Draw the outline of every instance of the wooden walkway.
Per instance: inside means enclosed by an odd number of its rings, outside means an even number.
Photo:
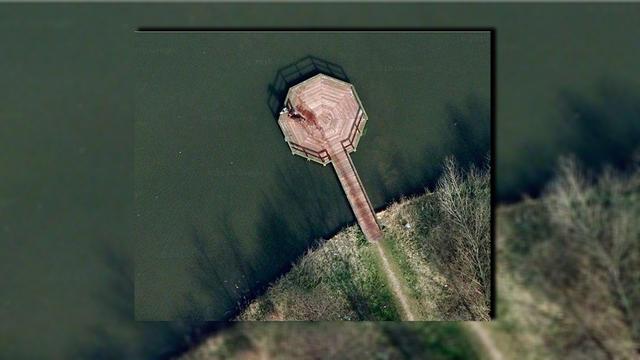
[[[285,106],[280,115],[278,122],[292,153],[323,165],[332,164],[358,222],[366,238],[373,243],[382,238],[382,232],[378,224],[372,206],[350,157],[349,153],[356,150],[368,118],[354,88],[351,84],[320,74],[290,88],[285,101]]]
[[[369,199],[363,187],[360,179],[350,157],[344,149],[336,149],[330,153],[332,164],[353,211],[358,222],[366,238],[370,241],[379,241],[382,237],[382,233],[376,219],[375,213],[372,207]]]

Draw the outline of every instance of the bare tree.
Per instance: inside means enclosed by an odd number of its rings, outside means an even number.
[[[586,355],[584,349],[594,348],[603,359],[634,358],[639,352],[640,328],[638,279],[637,270],[640,266],[640,203],[637,198],[640,193],[640,178],[638,170],[629,176],[607,170],[596,180],[591,179],[581,171],[574,159],[561,159],[558,178],[551,183],[543,199],[551,232],[551,238],[539,246],[534,256],[538,258],[541,286],[550,298],[562,306],[564,316],[558,319],[559,324],[569,330],[563,343],[564,351]],[[589,346],[584,345],[585,340]]]
[[[490,192],[488,168],[480,169],[472,167],[464,175],[458,168],[454,159],[450,157],[445,160],[444,172],[437,185],[436,194],[439,206],[443,216],[446,238],[446,242],[442,244],[445,248],[438,250],[445,254],[446,264],[453,273],[454,285],[461,294],[466,306],[473,314],[475,318],[489,319],[488,310],[490,306],[491,277],[490,208]]]

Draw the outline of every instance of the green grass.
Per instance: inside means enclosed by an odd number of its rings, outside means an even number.
[[[397,321],[401,320],[395,300],[387,282],[380,263],[375,249],[371,245],[367,244],[364,253],[365,261],[368,267],[367,274],[364,284],[363,300],[367,302],[369,310],[368,314],[369,318],[364,318],[364,320],[380,320]]]
[[[640,255],[640,169],[627,174],[606,173],[590,181],[571,165],[566,165],[541,198],[499,208],[496,212],[498,285],[497,320],[482,325],[505,359],[631,359],[637,357],[640,341],[638,332],[640,307],[639,275]],[[247,352],[267,358],[416,359],[486,359],[482,344],[458,323],[442,322],[410,323],[340,323],[239,325],[196,350],[187,359],[246,359]],[[380,318],[397,316],[397,312],[380,306],[390,301],[390,294],[383,281],[371,248],[356,228],[352,226],[303,257],[291,272],[275,283],[267,296],[258,300],[260,313],[268,314],[283,308],[282,304],[298,291],[331,299],[337,313],[357,318],[357,312],[345,299],[344,291],[358,295],[368,304],[366,313]],[[417,304],[440,315],[455,316],[460,300],[459,296],[444,288],[424,286],[441,280],[446,284],[452,280],[442,276],[440,263],[444,258],[428,253],[455,229],[446,223],[434,192],[393,204],[382,216],[386,225],[384,247]],[[224,348],[225,357],[195,356]],[[435,303],[430,305],[415,298],[419,293],[422,298],[435,298]],[[237,347],[223,345],[226,341],[239,342]],[[330,267],[337,262],[343,267]]]
[[[467,238],[477,240],[487,249],[488,237],[489,175],[487,170],[462,173],[451,160],[446,162],[444,179],[435,191],[393,204],[379,215],[384,225],[382,247],[406,297],[416,320],[456,320],[488,318],[488,309],[482,287],[469,287],[469,280],[483,282],[477,277],[473,264],[464,263]],[[333,238],[318,244],[295,263],[290,272],[271,284],[267,292],[247,307],[238,318],[242,320],[400,320],[400,306],[389,285],[376,249],[365,239],[358,226],[350,226],[339,233]],[[475,232],[469,234],[464,232],[471,227]],[[489,252],[480,255],[488,258]]]
[[[263,323],[246,326],[242,323],[200,347],[189,359],[220,358],[270,358],[413,359],[478,359],[476,345],[460,325],[453,323],[437,323],[334,322],[328,324]],[[388,284],[376,246],[367,242],[359,228],[355,225],[344,229],[331,239],[318,243],[296,262],[289,271],[271,284],[265,293],[248,305],[236,320],[400,320],[400,307]],[[448,258],[433,248],[451,243],[451,230],[463,231],[448,221],[437,193],[427,191],[422,195],[400,201],[391,205],[379,215],[384,226],[384,237],[381,246],[409,301],[409,305],[417,320],[456,320],[472,317],[465,309],[467,298],[453,290],[456,281],[444,265],[455,258],[455,249],[447,248]],[[447,188],[448,194],[465,203],[488,205],[488,198],[469,199],[479,193],[486,195],[488,187],[488,173],[476,173],[469,184],[463,174],[456,172],[455,186]],[[239,342],[240,346],[230,346],[225,342]],[[465,208],[468,213],[475,213],[475,207]],[[209,356],[197,357],[198,353],[205,353]]]
[[[344,230],[337,236],[323,244],[319,244],[293,265],[292,270],[273,283],[264,295],[253,301],[237,319],[244,320],[400,320],[393,296],[380,269],[374,248],[364,238],[359,228],[353,226]]]
[[[362,322],[337,322],[327,323],[291,322],[279,323],[267,322],[265,323],[240,323],[209,340],[196,349],[183,356],[183,360],[202,360],[279,359],[283,360],[304,359],[342,359],[347,360],[368,359],[381,360],[404,359],[460,360],[474,360],[479,358],[473,349],[473,344],[468,340],[464,331],[459,325],[451,323],[434,324],[430,323]]]
[[[406,297],[410,310],[417,320],[428,319],[428,314],[424,314],[424,310],[420,305],[421,301],[425,296],[420,287],[420,279],[418,274],[403,251],[398,244],[397,239],[394,235],[388,233],[381,241],[381,248],[385,253],[390,267],[400,282],[401,290]],[[381,263],[382,259],[378,259],[378,262]],[[398,302],[397,307],[401,306]]]
[[[640,169],[636,168],[626,173],[618,173],[608,170],[596,177],[582,172],[576,163],[565,159],[560,162],[557,175],[540,198],[501,208],[497,211],[498,257],[500,271],[497,278],[499,288],[498,307],[498,322],[491,328],[511,358],[530,359],[547,358],[554,359],[628,359],[637,358],[640,340],[640,291],[637,285],[640,281],[637,270],[640,265]]]
[[[398,242],[398,238],[390,235],[385,237],[382,244],[384,248],[391,257],[390,261],[393,261],[394,265],[399,271],[399,275],[410,292],[406,295],[414,299],[420,298],[423,294],[418,287],[419,281],[418,275],[413,267],[412,267],[407,258],[399,247]]]

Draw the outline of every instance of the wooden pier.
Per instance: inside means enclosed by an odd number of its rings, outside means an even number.
[[[323,165],[332,164],[357,220],[366,238],[373,242],[378,241],[382,236],[374,211],[349,154],[356,149],[368,118],[354,88],[351,84],[323,74],[319,74],[290,88],[286,96],[283,110],[280,114],[278,121],[292,153]]]

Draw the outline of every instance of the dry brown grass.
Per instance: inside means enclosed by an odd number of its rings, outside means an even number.
[[[359,322],[323,322],[247,323],[237,323],[237,325],[213,337],[181,358],[185,360],[238,360],[242,359],[281,360],[299,360],[342,359],[346,360],[373,359],[399,360],[406,359],[461,360],[474,360],[478,358],[465,336],[464,332],[458,325],[445,323],[437,326],[429,323]]]
[[[459,302],[454,300],[457,296],[446,275],[424,250],[428,234],[423,232],[422,215],[434,203],[435,198],[432,192],[412,199],[403,199],[399,202],[392,205],[379,216],[386,225],[384,230],[386,235],[384,243],[393,262],[397,264],[399,275],[407,286],[406,294],[410,299],[410,303],[417,319],[435,321],[465,319],[469,315],[459,309]]]
[[[529,202],[499,213],[499,232],[504,238],[504,268],[518,288],[526,287],[531,296],[526,302],[520,301],[512,291],[501,292],[499,298],[499,333],[518,332],[518,336],[533,338],[538,344],[535,354],[543,354],[547,357],[567,359],[635,359],[640,355],[640,338],[638,333],[640,308],[640,290],[639,284],[640,251],[640,171],[636,170],[627,175],[607,170],[596,179],[584,173],[572,159],[562,159],[556,180],[551,183],[541,199]],[[505,282],[504,275],[498,275],[499,282]]]
[[[384,226],[383,248],[392,269],[400,281],[400,289],[409,299],[409,310],[417,320],[488,320],[490,295],[490,198],[489,169],[471,169],[463,174],[452,159],[447,159],[442,177],[435,191],[410,199],[404,199],[378,214]],[[389,295],[388,283],[380,272],[380,261],[372,261],[376,254],[361,236],[357,227],[350,227],[303,256],[290,272],[270,286],[266,294],[253,302],[240,316],[239,320],[347,320],[380,319],[380,314],[388,318],[397,316],[398,305]],[[377,295],[371,288],[381,286],[384,293]]]
[[[640,170],[626,175],[607,171],[596,180],[586,176],[573,161],[563,160],[556,179],[541,198],[497,209],[497,253],[498,320],[483,324],[504,357],[510,359],[637,359],[640,353],[638,326],[640,308],[640,234]],[[463,317],[471,315],[460,303],[448,309],[443,305],[447,302],[485,300],[485,295],[465,300],[463,292],[447,291],[456,280],[440,262],[447,259],[454,261],[455,248],[439,254],[440,242],[453,239],[453,247],[482,238],[482,215],[472,214],[475,205],[459,194],[472,194],[475,187],[454,186],[455,174],[443,194],[432,193],[399,202],[381,214],[387,226],[385,232],[395,237],[393,255],[419,307],[437,312]],[[229,343],[244,344],[233,356],[221,357],[212,356],[189,359],[288,358],[315,359],[324,357],[324,347],[331,348],[331,356],[338,358],[374,358],[378,356],[389,359],[411,356],[418,358],[467,358],[473,355],[433,357],[423,347],[431,349],[456,336],[436,336],[433,341],[411,346],[432,336],[429,332],[423,334],[406,324],[388,332],[379,324],[355,324],[351,327],[332,323],[316,327],[317,332],[300,330],[297,326],[270,329],[251,326],[237,328],[242,336],[227,334],[225,340],[213,340],[209,350],[229,352]],[[467,272],[464,278],[476,277],[477,284],[482,282],[485,264],[473,258],[484,251],[481,245],[462,249],[465,267],[457,269]],[[441,330],[451,325],[425,323],[420,329]],[[419,302],[425,294],[432,295],[430,302]],[[460,347],[446,347],[449,352]],[[451,204],[442,210],[440,204]],[[483,184],[482,179],[471,183]],[[462,207],[452,207],[460,202]],[[440,280],[442,285],[433,287]]]
[[[255,324],[243,323],[220,335],[214,337],[194,351],[183,357],[184,360],[254,360],[333,359],[354,359],[369,358],[402,359],[400,352],[390,344],[389,340],[380,328],[373,323],[318,323],[314,324],[294,323],[265,323]]]
[[[270,285],[266,293],[252,302],[239,316],[239,320],[397,320],[399,316],[389,289],[375,259],[376,251],[371,244],[366,242],[359,228],[352,226],[345,229],[333,238],[311,249],[292,267],[291,271]]]

